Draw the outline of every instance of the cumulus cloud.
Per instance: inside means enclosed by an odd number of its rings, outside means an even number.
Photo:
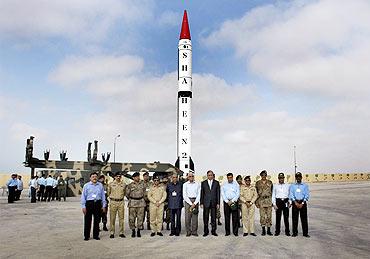
[[[339,3],[333,0],[323,0],[319,1],[292,1],[258,7],[247,13],[240,19],[225,21],[219,28],[204,39],[205,43],[215,46],[231,45],[235,50],[236,56],[245,60],[250,71],[270,81],[273,85],[286,90],[323,94],[331,96],[360,96],[369,94],[370,74],[366,71],[370,64],[370,4],[367,0],[346,1]]]
[[[0,33],[3,37],[27,39],[38,39],[46,37],[60,37],[74,40],[75,38],[88,40],[99,41],[105,37],[109,30],[115,23],[120,22],[127,26],[133,23],[140,23],[152,17],[153,2],[150,0],[107,0],[103,2],[96,0],[82,0],[76,1],[72,0],[58,1],[36,0],[23,1],[17,0],[5,0],[1,2],[0,15]]]

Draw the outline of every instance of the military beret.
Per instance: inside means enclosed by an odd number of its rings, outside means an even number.
[[[249,176],[245,176],[244,180],[251,180],[250,176],[248,175]]]
[[[261,171],[260,176],[265,175],[267,175],[267,171],[266,170],[262,170],[264,171]]]
[[[278,176],[278,178],[285,178],[285,177],[284,173],[279,173]]]
[[[302,177],[302,176],[301,172],[297,172],[295,175],[295,177]]]
[[[139,172],[135,172],[132,176],[132,177],[136,177],[140,176],[140,173]]]
[[[157,175],[156,178],[155,176],[153,180],[160,180],[160,179]]]
[[[143,175],[144,176],[149,175],[149,172],[146,171]]]
[[[239,180],[240,179],[241,181],[242,177],[243,176],[239,175],[236,177],[236,180]]]

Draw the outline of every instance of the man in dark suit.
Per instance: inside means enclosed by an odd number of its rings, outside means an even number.
[[[211,212],[211,227],[212,225],[211,235],[218,236],[216,232],[217,225],[216,222],[216,211],[220,206],[220,185],[218,181],[214,179],[215,177],[213,171],[209,170],[207,173],[207,178],[209,179],[204,180],[201,184],[201,194],[200,203],[203,210],[204,234],[203,236],[207,236],[209,234],[209,230],[208,226],[209,222],[209,215]]]

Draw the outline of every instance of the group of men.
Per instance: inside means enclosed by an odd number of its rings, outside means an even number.
[[[22,177],[21,175],[13,174],[12,173],[11,177],[6,184],[6,185],[8,189],[8,203],[14,203],[14,201],[20,200],[21,194],[23,190],[23,184]]]
[[[190,172],[187,176],[187,181],[183,183],[176,174],[172,174],[170,182],[162,181],[154,175],[153,182],[150,182],[148,173],[144,173],[144,179],[140,181],[140,173],[136,172],[132,176],[133,181],[127,185],[121,178],[120,171],[114,175],[114,181],[107,186],[102,181],[98,181],[98,173],[94,172],[90,174],[90,181],[84,185],[81,197],[82,211],[84,215],[84,240],[90,240],[92,218],[94,217],[93,238],[99,241],[99,226],[102,216],[107,216],[107,209],[109,203],[110,217],[110,238],[114,238],[115,232],[115,220],[118,213],[119,220],[119,236],[125,238],[124,229],[125,196],[128,200],[129,226],[132,232],[130,237],[141,237],[145,215],[147,215],[148,230],[152,230],[150,236],[162,236],[163,219],[169,217],[171,222],[170,236],[179,236],[181,232],[181,214],[184,206],[186,236],[198,236],[198,214],[202,208],[204,225],[203,234],[204,238],[209,235],[209,218],[211,218],[211,232],[212,236],[218,236],[216,219],[220,206],[221,198],[223,203],[225,222],[225,236],[232,234],[238,237],[239,219],[239,212],[241,210],[243,230],[243,236],[256,236],[254,224],[255,206],[259,209],[262,235],[273,235],[271,231],[272,221],[272,207],[276,212],[276,219],[275,236],[280,235],[280,224],[282,213],[284,216],[285,234],[290,237],[289,220],[289,211],[292,206],[293,237],[298,236],[298,218],[301,217],[303,236],[308,237],[307,204],[309,197],[308,185],[302,182],[302,174],[298,172],[295,176],[296,182],[290,185],[284,182],[285,177],[283,173],[278,174],[279,184],[274,184],[268,179],[266,170],[260,173],[261,178],[253,187],[250,176],[244,177],[244,183],[235,181],[232,173],[227,174],[227,181],[222,185],[216,180],[213,172],[210,169],[207,173],[207,179],[200,183],[194,181],[194,174]],[[232,220],[232,229],[229,227]]]
[[[46,201],[50,202],[50,200],[57,200],[61,201],[62,197],[65,202],[66,200],[67,182],[61,174],[59,177],[53,177],[50,175],[46,178],[44,174],[40,177],[36,176],[31,176],[31,179],[29,183],[31,203],[36,203],[36,195],[38,201]]]

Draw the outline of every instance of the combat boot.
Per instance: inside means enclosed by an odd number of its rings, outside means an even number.
[[[218,225],[221,226],[222,224],[219,218],[218,220]]]
[[[166,230],[170,230],[170,224],[168,222],[167,225]]]
[[[141,237],[140,229],[138,227],[137,232],[137,237]]]
[[[265,236],[266,234],[266,230],[264,226],[262,228],[262,236]]]
[[[267,229],[267,235],[272,236],[273,234],[272,235],[271,230],[269,226]]]
[[[150,223],[148,221],[147,226],[147,230],[151,230]]]
[[[134,228],[132,231],[132,233],[131,237],[134,237],[132,238],[136,237],[136,232]]]

